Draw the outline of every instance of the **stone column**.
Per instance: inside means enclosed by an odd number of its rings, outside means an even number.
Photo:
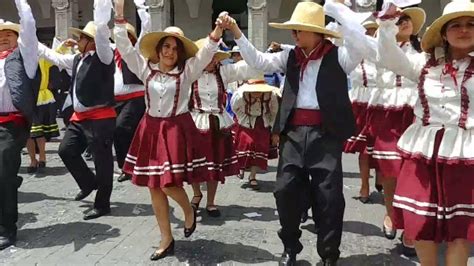
[[[72,9],[69,0],[52,0],[52,6],[55,11],[55,37],[60,40],[64,40],[68,38],[68,31],[72,24]]]
[[[268,19],[267,0],[248,0],[248,33],[249,41],[259,50],[264,52],[267,47],[267,35]]]
[[[152,31],[161,31],[163,30],[170,25],[170,1],[166,0],[147,0],[146,3],[149,7],[149,11],[151,18],[151,23]]]

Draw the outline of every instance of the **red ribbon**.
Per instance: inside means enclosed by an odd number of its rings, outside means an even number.
[[[118,68],[121,70],[122,68],[122,59],[121,55],[118,50],[119,49],[115,49],[114,52],[114,59]]]
[[[442,71],[443,75],[445,75],[449,74],[452,78],[455,84],[456,88],[458,87],[457,77],[456,79],[458,68],[455,68],[452,63],[446,63]]]
[[[15,49],[16,48],[13,48],[3,51],[0,52],[0,60],[7,58]]]
[[[320,42],[317,46],[311,53],[309,56],[306,56],[302,48],[298,47],[295,48],[297,64],[300,66],[301,78],[299,79],[303,80],[303,78],[304,72],[310,60],[316,60],[320,59],[328,53],[334,46],[334,44],[328,40],[325,39]]]

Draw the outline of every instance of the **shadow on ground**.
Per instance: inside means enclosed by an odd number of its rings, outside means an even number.
[[[60,223],[43,227],[28,229],[23,229],[18,231],[18,240],[16,246],[25,249],[33,249],[67,245],[72,243],[74,246],[74,251],[78,251],[88,244],[93,244],[101,242],[111,238],[115,238],[120,236],[120,229],[105,224],[86,222],[73,222],[69,223]]]

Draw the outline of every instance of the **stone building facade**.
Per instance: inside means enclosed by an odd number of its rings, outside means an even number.
[[[267,27],[269,21],[283,22],[289,19],[292,11],[299,0],[146,0],[152,19],[152,26],[154,30],[160,30],[169,25],[175,25],[181,27],[189,38],[196,40],[205,36],[210,32],[215,18],[221,10],[228,10],[237,21],[251,41],[260,49],[265,49],[271,40],[286,43],[292,43],[291,37],[288,32]],[[93,0],[28,0],[31,6],[37,22],[39,39],[49,44],[54,36],[64,39],[68,38],[68,27],[82,27],[92,18]],[[442,9],[449,0],[424,0],[420,6],[427,11],[429,23],[441,14]],[[0,18],[13,21],[18,21],[13,1],[1,0]],[[378,0],[351,0],[353,9],[364,10],[374,10]],[[133,24],[139,23],[132,0],[126,0],[125,17]],[[232,37],[227,33],[224,38],[231,41]]]

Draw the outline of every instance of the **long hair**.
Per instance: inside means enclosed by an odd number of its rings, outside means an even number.
[[[417,52],[421,53],[422,51],[420,40],[419,41],[418,35],[410,35],[410,42],[412,46]]]
[[[156,47],[156,51],[159,57],[163,48],[165,40],[168,38],[174,38],[176,42],[177,46],[177,51],[178,57],[176,65],[178,66],[178,70],[181,71],[184,69],[186,59],[185,54],[185,50],[182,41],[175,37],[171,36],[168,37],[164,38],[163,38],[159,41]]]

